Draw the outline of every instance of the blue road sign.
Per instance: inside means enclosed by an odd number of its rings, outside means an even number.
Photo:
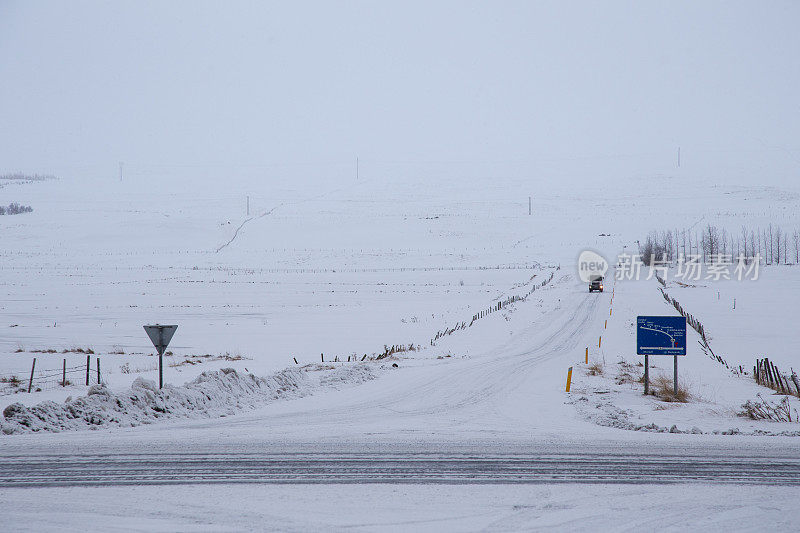
[[[637,316],[637,355],[686,355],[686,318],[677,316]]]

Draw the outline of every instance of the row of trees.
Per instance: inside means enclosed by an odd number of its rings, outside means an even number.
[[[722,228],[709,224],[702,230],[682,230],[652,231],[643,242],[639,242],[641,259],[648,266],[654,261],[674,262],[680,257],[700,256],[704,263],[718,262],[727,257],[735,260],[742,255],[748,263],[754,258],[759,257],[762,264],[800,264],[800,232],[796,229],[791,233],[771,224],[764,228],[749,228],[743,225],[738,233],[729,233],[726,228]]]
[[[0,205],[0,215],[12,215],[24,213],[31,212],[33,211],[32,207],[28,206],[21,205],[16,203],[12,203],[5,207]]]

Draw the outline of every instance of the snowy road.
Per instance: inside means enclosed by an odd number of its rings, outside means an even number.
[[[30,457],[0,458],[0,487],[45,487],[225,483],[322,483],[326,484],[403,483],[423,484],[428,483],[459,484],[490,483],[601,483],[656,484],[687,482],[770,485],[800,485],[800,459],[745,455],[721,457],[675,456],[660,457],[649,454],[608,454],[564,453],[543,455],[533,454],[445,454],[400,452],[388,454],[145,454]]]
[[[628,484],[703,483],[727,484],[800,485],[800,462],[793,445],[778,441],[726,444],[717,439],[675,435],[668,440],[659,435],[631,434],[623,441],[598,432],[596,426],[576,421],[569,407],[553,401],[552,380],[561,381],[566,358],[572,358],[604,309],[603,298],[572,289],[546,319],[531,325],[487,356],[438,365],[405,368],[357,388],[272,404],[253,412],[212,420],[198,420],[113,432],[89,432],[27,437],[7,442],[6,452],[0,460],[0,486],[7,488],[217,483],[302,484],[353,484],[376,483],[430,484],[482,484],[603,483]]]
[[[596,342],[611,295],[590,295],[567,284],[547,295],[546,313],[535,313],[532,303],[511,313],[513,335],[482,325],[469,333],[474,344],[488,340],[469,357],[429,361],[399,360],[399,369],[386,364],[378,379],[287,401],[273,401],[257,409],[219,418],[165,421],[142,427],[11,436],[4,440],[0,468],[0,497],[9,503],[8,523],[17,529],[85,531],[85,516],[122,529],[184,530],[188,523],[199,530],[296,530],[409,529],[438,531],[487,529],[518,530],[549,526],[564,529],[608,530],[664,527],[685,530],[703,516],[709,529],[763,529],[765,522],[786,529],[792,516],[763,510],[766,501],[774,509],[793,509],[800,490],[800,463],[795,438],[622,432],[580,419],[563,391],[565,370],[581,357],[586,346]]]

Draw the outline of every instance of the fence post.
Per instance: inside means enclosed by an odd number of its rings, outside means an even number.
[[[769,386],[772,387],[773,383],[772,375],[768,358],[765,357],[763,360],[764,367],[766,372],[765,373]]]
[[[774,372],[777,379],[777,382],[779,386],[780,392],[786,393],[785,388],[783,382],[782,377],[778,368],[778,367],[771,363]]]
[[[87,387],[89,385],[90,371],[90,355],[87,355],[86,368],[86,374],[85,383]]]
[[[100,358],[99,357],[96,358],[97,368],[97,384],[100,384],[101,382],[100,360]]]
[[[34,375],[34,371],[36,362],[36,358],[34,356],[33,360],[32,365],[29,382],[28,391],[26,392],[30,393],[32,388],[32,383]]]
[[[66,385],[66,359],[63,359],[62,376],[62,387],[65,387]]]

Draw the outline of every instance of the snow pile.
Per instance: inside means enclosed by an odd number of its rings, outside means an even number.
[[[627,374],[635,368],[623,361],[616,365],[621,370],[613,380],[610,376],[592,374],[585,368],[578,366],[573,394],[565,403],[573,405],[582,418],[600,426],[633,431],[667,433],[732,435],[783,436],[800,437],[800,430],[797,423],[790,424],[767,421],[754,421],[740,416],[735,405],[722,405],[700,398],[691,398],[688,403],[662,402],[653,396],[643,397],[639,383],[640,376]],[[613,370],[614,366],[608,366],[608,371]]]
[[[367,365],[358,364],[338,367],[325,367],[310,365],[300,368],[289,368],[266,377],[258,377],[251,374],[241,374],[230,368],[204,373],[182,386],[166,386],[160,391],[154,382],[140,377],[136,379],[129,390],[117,395],[103,384],[90,387],[87,395],[61,404],[47,400],[30,408],[20,403],[14,403],[5,408],[0,423],[0,433],[8,434],[45,431],[56,432],[64,430],[97,429],[101,427],[131,427],[171,418],[198,418],[228,415],[244,409],[256,407],[273,400],[306,396],[320,389],[333,389],[366,381],[375,377],[373,370]]]

